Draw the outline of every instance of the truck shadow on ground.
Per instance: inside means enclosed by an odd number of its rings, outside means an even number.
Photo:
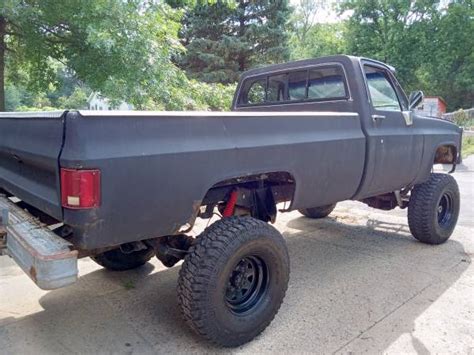
[[[264,333],[241,349],[254,352],[269,351],[306,351],[320,353],[343,351],[364,337],[363,333],[383,320],[386,326],[377,340],[367,336],[368,341],[374,341],[371,350],[380,353],[403,334],[412,336],[413,347],[421,352],[427,351],[423,343],[412,334],[417,318],[448,289],[452,286],[468,266],[470,261],[459,241],[450,241],[439,247],[426,246],[414,240],[407,232],[406,226],[385,222],[368,220],[366,226],[341,223],[337,217],[320,220],[297,218],[285,223],[279,222],[278,228],[284,232],[291,258],[291,273],[289,289],[283,305],[275,320]],[[182,352],[186,351],[215,352],[220,350],[197,337],[187,328],[179,313],[175,291],[179,267],[158,271],[158,262],[137,270],[119,273],[97,270],[82,276],[76,284],[67,288],[49,292],[39,300],[44,311],[23,318],[10,326],[10,341],[31,341],[39,353],[69,350],[80,353],[123,352]],[[420,302],[406,303],[419,296]],[[404,308],[403,318],[396,314]],[[22,336],[12,334],[21,330]]]

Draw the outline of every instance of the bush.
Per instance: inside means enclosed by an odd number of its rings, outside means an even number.
[[[466,112],[462,109],[459,110],[453,113],[453,122],[457,124],[459,126],[464,127],[468,124],[469,120],[470,122],[468,113]]]
[[[170,98],[164,102],[149,102],[149,104],[145,105],[145,109],[152,110],[173,110],[177,111],[188,110],[211,111],[229,111],[231,107],[232,102],[235,89],[235,85],[211,84],[195,81],[197,80],[187,80],[184,86],[177,88],[173,88],[169,94]]]

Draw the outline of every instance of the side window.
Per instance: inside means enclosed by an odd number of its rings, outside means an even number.
[[[304,100],[306,97],[307,75],[307,70],[302,71],[289,72],[288,85],[288,96],[289,100]]]
[[[247,81],[243,89],[243,93],[240,104],[256,104],[265,103],[266,78],[261,78],[253,80]]]
[[[395,90],[390,81],[388,74],[384,70],[369,66],[365,65],[364,68],[368,87],[373,107],[377,109],[384,110],[399,111],[401,110],[397,95]]]
[[[317,68],[310,70],[308,84],[308,99],[333,99],[344,98],[347,96],[344,82],[344,76],[342,68],[338,66],[333,67]]]
[[[286,92],[287,74],[282,74],[278,75],[272,75],[268,77],[268,82],[267,95],[266,102],[275,102],[284,101],[286,98]]]

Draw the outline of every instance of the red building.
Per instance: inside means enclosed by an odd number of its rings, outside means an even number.
[[[421,104],[417,108],[417,112],[422,115],[432,117],[436,117],[441,118],[446,111],[447,106],[445,101],[442,97],[436,96],[425,96]]]

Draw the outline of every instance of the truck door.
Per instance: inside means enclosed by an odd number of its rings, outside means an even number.
[[[369,151],[365,185],[362,192],[365,197],[393,191],[401,188],[411,183],[415,178],[422,155],[423,143],[423,136],[418,134],[410,113],[408,109],[408,100],[392,73],[386,67],[365,63],[363,67],[370,104],[370,122],[366,127]]]

